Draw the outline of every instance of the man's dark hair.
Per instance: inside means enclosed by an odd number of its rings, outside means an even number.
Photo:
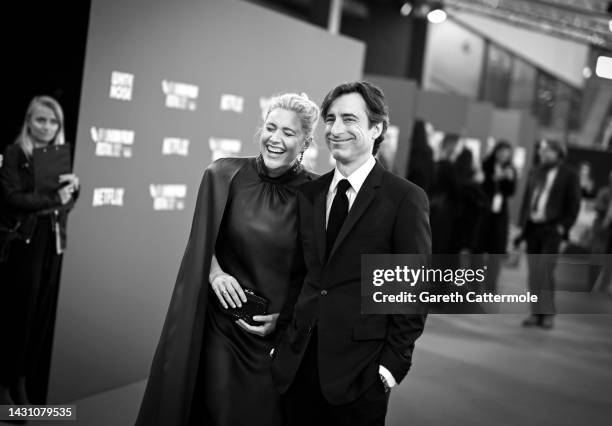
[[[389,109],[386,103],[384,93],[380,88],[369,82],[365,81],[345,83],[338,86],[328,93],[323,101],[321,108],[321,115],[324,121],[327,113],[332,103],[341,96],[352,93],[359,93],[364,100],[367,107],[367,115],[370,128],[379,123],[382,123],[382,131],[379,137],[375,139],[372,154],[375,155],[378,151],[379,147],[383,140],[389,123]]]

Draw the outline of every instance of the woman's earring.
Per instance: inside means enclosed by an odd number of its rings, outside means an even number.
[[[304,152],[305,151],[301,151],[300,156],[298,160],[298,163],[301,164],[303,160]]]

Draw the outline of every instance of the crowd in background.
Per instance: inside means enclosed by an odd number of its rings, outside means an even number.
[[[520,249],[530,254],[592,254],[612,253],[612,171],[609,172],[609,183],[597,188],[592,177],[591,165],[584,161],[576,168],[569,165],[568,151],[564,144],[555,140],[540,140],[535,146],[532,164],[521,172],[522,165],[516,165],[513,144],[501,139],[479,152],[474,152],[458,134],[445,134],[439,143],[432,143],[436,136],[432,124],[418,119],[414,124],[411,140],[407,178],[423,188],[429,196],[433,254],[471,253],[475,255],[508,254],[504,261],[511,264]],[[495,292],[503,256],[489,256],[484,259],[488,267],[487,290]],[[510,212],[510,200],[518,195],[520,172],[526,173],[526,184],[522,198],[514,201],[520,204],[519,217],[512,222]],[[528,320],[524,325],[542,325],[542,318]],[[528,281],[533,283],[542,279],[528,274]],[[553,326],[550,320],[544,320],[545,329]],[[544,310],[554,313],[554,302]],[[592,284],[596,284],[597,277],[592,277]]]

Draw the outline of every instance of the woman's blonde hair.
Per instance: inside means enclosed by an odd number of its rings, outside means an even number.
[[[296,113],[300,121],[302,129],[308,142],[312,142],[315,129],[319,118],[320,112],[319,107],[304,93],[300,94],[292,93],[287,93],[275,96],[270,101],[265,117],[266,119],[271,111],[278,108],[288,110]]]
[[[64,117],[62,109],[59,103],[53,98],[49,96],[36,96],[31,101],[27,109],[24,121],[20,132],[15,142],[15,143],[19,145],[27,156],[31,157],[34,146],[29,129],[29,124],[33,111],[36,106],[43,106],[52,110],[58,122],[58,129],[54,138],[51,144],[57,145],[61,145],[65,143],[64,128]]]

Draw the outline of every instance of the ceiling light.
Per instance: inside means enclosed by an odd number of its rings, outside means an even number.
[[[587,67],[583,68],[582,74],[585,79],[589,79],[592,75],[592,71],[590,67]]]
[[[612,79],[612,57],[599,56],[597,60],[596,67],[596,75],[602,78]]]
[[[445,11],[439,8],[431,11],[427,14],[427,18],[430,23],[436,24],[444,22],[447,18],[447,15]]]
[[[400,14],[403,16],[409,16],[413,9],[413,5],[410,2],[406,1],[406,3],[405,1],[401,7],[400,12]]]

